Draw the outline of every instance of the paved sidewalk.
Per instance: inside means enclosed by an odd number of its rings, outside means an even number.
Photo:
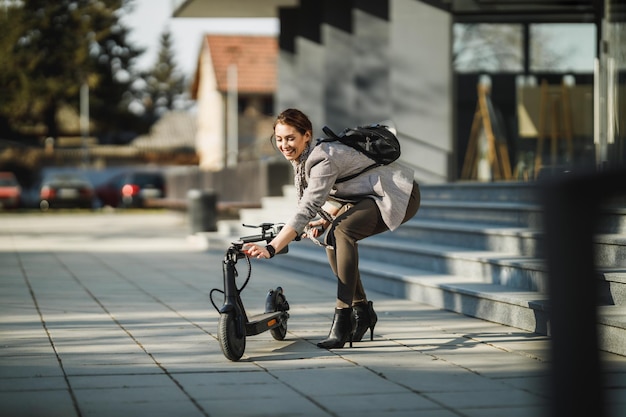
[[[355,343],[354,347],[329,351],[316,348],[315,343],[327,335],[333,314],[335,282],[275,268],[269,260],[252,260],[253,276],[242,296],[249,315],[262,312],[267,290],[281,285],[291,306],[287,339],[276,342],[268,332],[247,338],[244,357],[237,363],[226,360],[217,341],[218,315],[208,299],[212,288],[222,288],[222,250],[204,250],[188,238],[185,218],[174,213],[102,213],[86,214],[48,213],[0,213],[0,417],[43,416],[123,417],[267,416],[426,417],[535,417],[547,414],[549,395],[545,382],[549,357],[548,339],[542,336],[375,293],[369,294],[379,315],[374,341]],[[606,389],[611,416],[626,416],[626,358],[608,354],[602,356],[610,371]],[[242,283],[248,271],[244,260],[237,264]]]

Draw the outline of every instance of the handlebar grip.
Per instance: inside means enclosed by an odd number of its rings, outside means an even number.
[[[257,234],[259,235],[254,235],[242,237],[239,239],[244,243],[249,243],[261,241],[266,239],[267,237],[261,234]]]

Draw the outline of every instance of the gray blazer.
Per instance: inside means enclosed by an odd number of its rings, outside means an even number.
[[[339,142],[324,142],[314,147],[305,164],[305,173],[308,185],[298,205],[296,212],[286,223],[301,234],[308,222],[316,217],[318,211],[327,200],[333,200],[341,202],[355,202],[365,198],[370,198],[375,201],[381,213],[383,220],[390,230],[395,230],[401,223],[405,216],[414,181],[414,174],[413,170],[396,161],[388,165],[374,168],[348,181],[336,184],[336,180],[358,172],[374,163],[371,159],[350,147]]]

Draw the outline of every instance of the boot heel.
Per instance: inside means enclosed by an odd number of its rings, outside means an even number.
[[[361,341],[367,332],[368,328],[370,331],[370,340],[373,341],[373,332],[378,318],[376,313],[373,308],[373,301],[368,301],[354,305],[353,309],[356,320],[356,325],[354,337],[354,341]]]

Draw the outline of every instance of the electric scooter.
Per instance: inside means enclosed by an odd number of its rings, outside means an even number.
[[[286,299],[282,288],[278,287],[268,292],[265,302],[265,313],[248,317],[240,295],[248,283],[251,276],[251,263],[249,257],[242,251],[244,244],[263,241],[269,243],[280,231],[284,225],[283,223],[263,223],[257,226],[242,225],[246,227],[261,228],[261,234],[242,237],[231,243],[225,254],[223,261],[223,279],[224,291],[214,288],[210,293],[211,302],[220,315],[218,325],[218,336],[222,352],[226,358],[232,361],[238,361],[244,354],[246,342],[246,336],[256,335],[269,330],[274,340],[284,340],[287,332],[287,325],[289,305]],[[248,274],[242,286],[238,289],[236,281],[238,275],[236,264],[239,259],[246,259],[248,266]],[[213,292],[221,292],[224,296],[223,305],[219,309],[213,299]],[[288,253],[288,247],[284,247],[278,254]]]

